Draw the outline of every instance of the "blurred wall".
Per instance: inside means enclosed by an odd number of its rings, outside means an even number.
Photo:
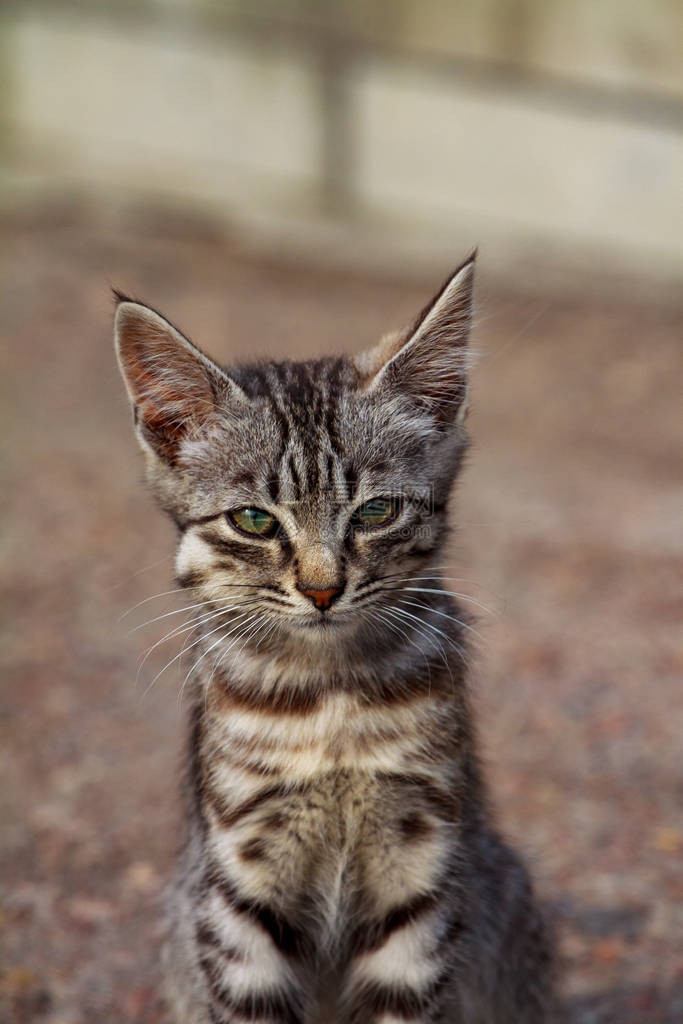
[[[55,1],[7,6],[2,21],[2,51],[7,55],[1,98],[3,124],[2,175],[11,202],[61,190],[96,203],[134,201],[199,208],[243,231],[291,246],[313,245],[330,255],[430,263],[479,242],[502,269],[512,271],[525,259],[540,270],[555,260],[657,275],[675,275],[683,257],[681,124],[683,120],[683,7],[674,0],[601,0],[482,0],[466,3],[426,0],[369,0],[365,3],[172,0],[80,4]]]

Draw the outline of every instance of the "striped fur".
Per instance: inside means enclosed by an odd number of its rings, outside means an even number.
[[[478,765],[466,684],[468,622],[463,610],[442,586],[437,565],[447,531],[448,499],[467,445],[464,421],[474,258],[457,270],[408,332],[388,338],[364,356],[221,369],[150,308],[120,297],[115,324],[119,359],[135,412],[136,429],[160,503],[179,525],[177,574],[198,610],[188,682],[193,707],[187,772],[188,837],[179,878],[170,901],[171,930],[167,953],[169,1002],[178,1024],[448,1024],[536,1024],[547,1019],[550,986],[548,945],[523,866],[495,834]],[[247,506],[262,509],[280,523],[274,537],[244,535],[224,513]],[[390,496],[393,519],[372,528],[359,525],[358,508],[380,496]],[[335,602],[325,609],[305,595],[335,592]]]

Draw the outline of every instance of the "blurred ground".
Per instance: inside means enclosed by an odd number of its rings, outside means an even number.
[[[142,692],[180,644],[162,645],[149,660],[135,689],[136,660],[164,632],[168,618],[130,634],[129,628],[174,607],[152,600],[120,622],[120,615],[148,596],[170,589],[173,534],[140,486],[141,468],[111,347],[109,285],[114,284],[160,307],[219,359],[259,351],[304,356],[325,349],[359,347],[412,317],[430,291],[404,281],[367,280],[254,259],[216,238],[98,230],[84,222],[15,219],[3,234],[2,471],[2,767],[1,1020],[78,1024],[164,1021],[156,993],[161,887],[169,878],[179,834],[177,771],[183,724],[177,705],[179,674],[172,665],[147,697]],[[502,825],[531,860],[541,893],[557,913],[564,964],[566,1001],[571,1024],[670,1024],[683,1018],[680,958],[683,936],[680,907],[682,664],[675,631],[682,608],[680,534],[680,419],[676,381],[682,365],[680,309],[594,297],[582,303],[487,284],[485,252],[478,346],[484,354],[473,394],[475,451],[459,492],[459,531],[450,574],[478,581],[472,592],[493,609],[481,617],[482,647],[476,679],[481,730]],[[519,340],[488,369],[485,364],[541,312]]]

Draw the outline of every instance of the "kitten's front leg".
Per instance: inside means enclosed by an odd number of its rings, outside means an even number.
[[[303,1024],[304,1017],[302,992],[295,972],[297,955],[292,947],[296,938],[288,933],[288,926],[264,909],[256,914],[236,892],[213,892],[199,913],[195,932],[199,965],[205,981],[211,1024],[231,1024],[247,1020],[267,1024]]]
[[[346,989],[346,1000],[351,1024],[441,1024],[445,1024],[443,994],[450,975],[448,956],[451,945],[451,935],[457,927],[445,920],[441,911],[418,898],[406,911],[393,914],[379,925],[371,926],[366,932],[366,941],[361,940],[352,961]],[[452,1018],[447,1024],[456,1024]]]
[[[175,895],[171,931],[167,948],[167,994],[176,1024],[242,1024],[246,1021],[262,1024],[302,1024],[306,1020],[307,986],[302,983],[300,966],[302,937],[275,912],[244,898],[224,879],[198,888],[180,888]]]

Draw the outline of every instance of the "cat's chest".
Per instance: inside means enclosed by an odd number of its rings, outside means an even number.
[[[433,806],[438,783],[428,779],[388,773],[369,773],[355,769],[337,769],[296,784],[263,783],[225,816],[217,803],[206,802],[206,812],[210,826],[206,839],[209,859],[226,876],[238,882],[241,891],[251,899],[275,906],[286,916],[305,914],[310,900],[315,904],[323,933],[333,940],[358,910],[354,901],[360,898],[373,916],[380,916],[397,901],[412,899],[416,890],[432,884],[442,873],[457,810],[445,808],[449,793],[443,792],[441,808]]]
[[[332,694],[312,709],[285,708],[277,711],[248,707],[218,707],[207,719],[202,754],[205,769],[222,789],[229,788],[239,775],[268,777],[293,785],[310,781],[333,772],[356,771],[371,773],[402,770],[416,759],[432,717],[427,702],[374,706],[354,694]]]
[[[209,826],[210,859],[224,866],[229,875],[241,878],[251,898],[272,900],[277,890],[286,904],[288,892],[319,891],[335,916],[344,912],[342,892],[356,891],[373,879],[373,889],[390,903],[397,892],[408,891],[415,873],[437,871],[444,845],[443,833],[457,813],[448,805],[450,786],[441,786],[444,759],[425,755],[426,736],[444,727],[429,702],[375,707],[355,697],[338,694],[306,713],[272,714],[216,704],[206,717],[199,746],[202,807]]]

